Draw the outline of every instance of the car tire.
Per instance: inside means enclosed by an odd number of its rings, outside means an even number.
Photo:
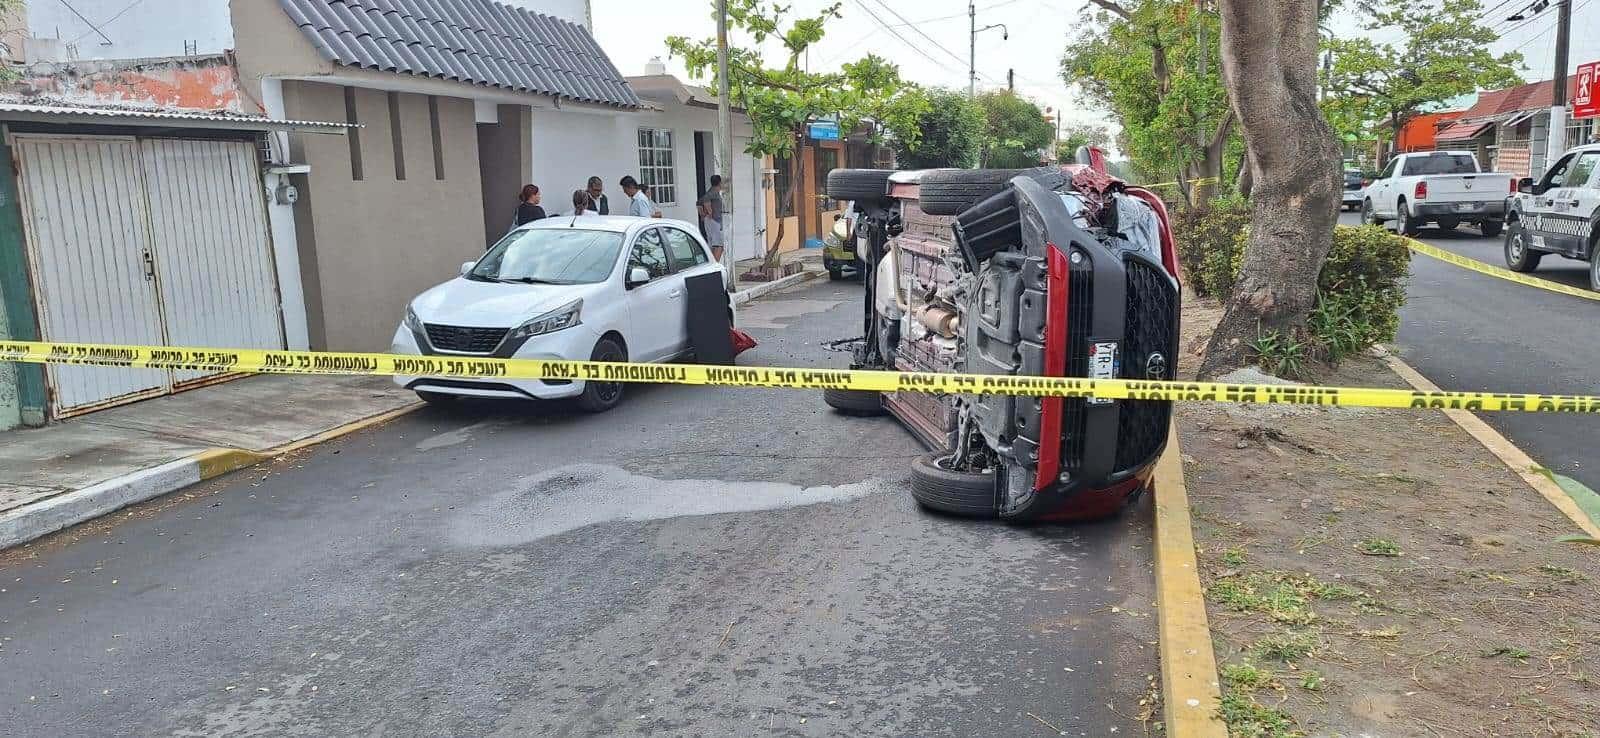
[[[1484,220],[1479,225],[1482,235],[1490,238],[1499,236],[1502,232],[1504,226],[1503,221],[1497,220]]]
[[[1458,219],[1450,218],[1441,218],[1437,223],[1437,227],[1442,230],[1449,231],[1455,230],[1459,227],[1460,223]]]
[[[880,416],[886,413],[882,400],[882,392],[872,391],[826,388],[823,392],[824,403],[843,414],[864,417]]]
[[[624,394],[624,383],[614,383],[587,381],[582,393],[577,397],[577,404],[582,410],[592,413],[601,413],[612,409],[620,403]],[[626,350],[617,342],[610,338],[600,338],[591,354],[590,360],[618,362],[627,360]]]
[[[870,201],[882,201],[887,199],[890,174],[895,174],[894,170],[868,169],[834,169],[828,173],[826,182],[828,197],[835,200]]]
[[[943,463],[951,455],[943,450],[916,457],[912,464],[911,489],[913,498],[923,507],[944,513],[968,517],[992,518],[997,515],[995,473],[969,472],[949,469]]]
[[[1377,216],[1376,212],[1370,199],[1365,199],[1361,206],[1361,218],[1364,225],[1381,226],[1385,221]]]
[[[456,403],[460,398],[458,395],[421,390],[417,390],[416,394],[420,400],[430,405],[437,406],[447,406]]]
[[[1589,271],[1590,285],[1590,289],[1600,293],[1600,253],[1596,253],[1596,245],[1592,245]]]
[[[1407,236],[1415,236],[1420,230],[1423,222],[1414,218],[1410,215],[1409,206],[1404,200],[1399,200],[1397,207],[1397,230],[1400,235]]]
[[[1052,167],[1039,167],[1028,169],[939,170],[923,175],[919,187],[919,207],[927,214],[941,216],[958,215],[977,203],[1002,190],[1016,176],[1028,176],[1038,181],[1048,189],[1054,189],[1067,181],[1060,170]]]
[[[1503,247],[1505,260],[1508,268],[1516,272],[1526,273],[1534,271],[1538,267],[1544,253],[1533,250],[1529,243],[1529,238],[1522,221],[1518,220],[1512,223],[1506,235]]]

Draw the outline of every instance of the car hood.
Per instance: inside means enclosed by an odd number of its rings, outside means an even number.
[[[486,282],[456,278],[428,290],[412,300],[411,308],[424,323],[477,327],[496,327],[513,328],[530,319],[578,299],[589,298],[602,290],[605,284],[559,285],[525,284]]]

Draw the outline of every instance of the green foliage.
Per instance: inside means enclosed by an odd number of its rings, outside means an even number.
[[[1062,132],[1063,136],[1057,143],[1057,157],[1059,161],[1065,162],[1072,161],[1080,147],[1087,146],[1094,146],[1104,149],[1109,147],[1111,143],[1111,138],[1108,130],[1102,126],[1090,124],[1071,124],[1063,127]]]
[[[1238,197],[1214,200],[1207,206],[1177,210],[1172,223],[1179,261],[1188,284],[1197,294],[1225,299],[1230,295],[1235,279],[1238,235],[1249,225],[1251,216],[1248,203]]]
[[[1222,697],[1219,706],[1219,716],[1226,723],[1229,735],[1233,738],[1296,738],[1305,734],[1296,727],[1294,718],[1280,709],[1263,706],[1251,696],[1230,693]]]
[[[1396,136],[1401,126],[1424,106],[1481,89],[1494,89],[1519,84],[1520,53],[1494,55],[1489,48],[1499,38],[1496,31],[1483,23],[1484,5],[1477,0],[1364,0],[1360,5],[1368,30],[1382,29],[1385,35],[1404,40],[1398,44],[1381,42],[1365,36],[1326,40],[1324,45],[1333,55],[1333,64],[1326,81],[1333,104],[1323,107],[1336,131],[1342,133],[1380,122],[1387,125]]]
[[[1596,526],[1600,526],[1600,494],[1574,479],[1554,472],[1544,467],[1535,467],[1533,471],[1547,477],[1561,488],[1586,517]],[[1558,541],[1600,546],[1600,540],[1583,534],[1573,534],[1560,537]]]
[[[1400,547],[1392,541],[1379,538],[1365,538],[1358,542],[1355,547],[1358,552],[1366,555],[1388,557],[1398,557],[1402,553]]]
[[[1303,660],[1314,652],[1319,644],[1316,638],[1308,633],[1293,632],[1267,635],[1258,640],[1253,647],[1255,653],[1264,658],[1270,658],[1289,663]]]
[[[1222,555],[1221,560],[1224,565],[1234,568],[1242,567],[1247,560],[1245,551],[1241,548],[1236,547],[1225,551]]]
[[[1116,117],[1123,130],[1119,145],[1131,158],[1142,179],[1161,182],[1201,160],[1206,145],[1228,112],[1226,91],[1221,76],[1219,19],[1213,4],[1197,4],[1187,0],[1127,0],[1118,5],[1123,11],[1085,11],[1079,36],[1069,42],[1062,59],[1062,77]]]
[[[730,33],[741,32],[748,46],[729,45],[729,79],[731,98],[748,111],[754,133],[746,151],[756,156],[792,154],[805,124],[822,116],[837,115],[842,130],[854,130],[864,121],[872,121],[877,135],[887,131],[914,146],[918,135],[917,120],[930,104],[921,89],[901,79],[897,66],[870,54],[833,72],[807,72],[801,62],[806,50],[823,38],[827,22],[841,18],[839,2],[824,8],[813,15],[789,20],[791,6],[760,0],[728,0]],[[682,58],[691,76],[711,79],[716,86],[717,47],[714,39],[693,40],[674,35],[665,41],[671,56]],[[758,50],[763,44],[776,41],[785,55],[779,63],[769,65]]]
[[[1253,664],[1247,663],[1227,663],[1221,669],[1221,676],[1228,689],[1251,693],[1259,689],[1271,687],[1276,683],[1272,671],[1257,667]]]
[[[1319,673],[1312,671],[1308,671],[1303,673],[1299,683],[1301,688],[1307,691],[1316,692],[1322,691],[1325,687],[1325,678]]]
[[[1257,363],[1263,371],[1276,376],[1294,379],[1302,378],[1305,374],[1307,359],[1307,345],[1291,336],[1285,336],[1276,331],[1266,331],[1259,336],[1251,347]]]
[[[1038,166],[1054,135],[1054,127],[1044,120],[1042,111],[1038,106],[1008,90],[999,90],[979,94],[975,100],[982,112],[984,127],[981,165],[990,168],[1021,168]]]
[[[940,168],[944,167],[969,168],[976,167],[984,135],[984,120],[982,110],[963,93],[935,88],[925,93],[929,104],[917,117],[915,125],[919,135],[909,141],[903,137],[896,137],[893,143],[900,167],[908,169]]]

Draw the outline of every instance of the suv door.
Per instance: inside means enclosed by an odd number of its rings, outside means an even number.
[[[684,333],[684,290],[681,275],[675,274],[666,245],[657,227],[650,226],[637,233],[630,251],[627,268],[629,275],[635,267],[644,268],[650,277],[650,281],[627,288],[627,296],[632,332],[628,337],[630,359],[641,361],[658,361],[673,355],[677,350],[678,335]]]
[[[679,280],[685,280],[690,276],[705,274],[720,274],[722,270],[719,264],[711,260],[698,239],[684,230],[670,226],[662,226],[657,229],[663,234],[672,264]],[[676,346],[678,352],[688,351],[691,345],[687,327],[686,300],[677,333],[679,340]]]
[[[1586,258],[1592,217],[1600,200],[1600,195],[1592,184],[1600,167],[1600,151],[1591,150],[1580,152],[1564,178],[1561,186],[1551,194],[1551,214],[1546,226],[1555,232],[1551,236],[1560,238],[1563,252],[1574,257]]]
[[[1581,253],[1582,247],[1580,243],[1587,225],[1586,213],[1580,224],[1576,215],[1576,194],[1570,184],[1578,174],[1585,183],[1593,169],[1600,152],[1568,153],[1548,170],[1535,188],[1535,193],[1530,198],[1526,215],[1532,249],[1575,255]]]
[[[1395,203],[1396,199],[1392,195],[1393,185],[1392,181],[1402,157],[1396,157],[1378,174],[1376,179],[1368,186],[1367,197],[1371,201],[1374,214],[1387,218],[1394,217],[1396,210]]]

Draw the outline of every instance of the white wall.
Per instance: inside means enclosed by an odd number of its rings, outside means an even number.
[[[664,128],[673,131],[676,202],[660,205],[665,217],[699,223],[695,201],[706,184],[696,181],[694,132],[716,130],[716,111],[672,104],[669,110],[632,113],[597,113],[543,109],[532,111],[532,182],[541,188],[547,213],[570,211],[570,195],[592,175],[601,177],[614,214],[626,214],[626,203],[618,182],[624,175],[639,176],[637,132],[640,127]],[[755,161],[743,151],[749,140],[748,124],[742,125],[735,121],[734,199],[726,205],[734,226],[733,242],[735,258],[750,258],[759,254],[756,230],[764,223],[763,202]]]
[[[46,55],[59,54],[56,60],[79,59],[117,59],[184,55],[186,41],[197,44],[196,54],[219,53],[234,46],[228,0],[149,0],[130,6],[131,0],[71,0],[71,5],[57,0],[26,0],[28,33],[38,39],[56,39],[59,43],[34,44]],[[73,8],[94,24],[86,22],[73,12]],[[95,31],[96,25],[105,37]]]

